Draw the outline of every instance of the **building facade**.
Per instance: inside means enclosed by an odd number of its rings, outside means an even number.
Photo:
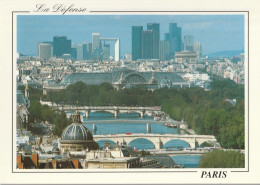
[[[103,47],[103,60],[109,60],[110,58],[110,45],[108,44],[104,44]]]
[[[159,49],[160,33],[160,24],[158,23],[148,23],[147,26],[147,30],[152,30],[153,32],[153,54],[152,59],[159,59]]]
[[[93,137],[90,130],[81,123],[80,114],[78,111],[75,111],[75,113],[73,116],[73,123],[65,128],[62,134],[61,140],[60,143],[60,148],[61,154],[73,151],[74,152],[90,150],[95,150],[99,148],[98,144],[93,140]]]
[[[194,47],[193,49],[194,45],[194,39],[192,35],[185,35],[184,38],[184,50],[192,52],[194,51]]]
[[[199,57],[202,57],[202,47],[200,42],[195,42],[193,47],[194,51],[195,52],[196,52]]]
[[[143,26],[132,26],[132,60],[135,61],[142,58],[142,38]]]
[[[160,41],[159,44],[159,59],[162,61],[164,61],[169,59],[169,41],[165,40],[166,41]]]
[[[92,33],[92,51],[96,51],[95,50],[100,48],[101,45],[100,40],[100,33]]]
[[[181,27],[179,27],[178,28],[177,23],[170,23],[169,26],[169,36],[167,36],[169,40],[169,52],[171,57],[173,58],[175,54],[175,52],[178,52],[182,50],[182,46],[181,31],[182,33]]]
[[[43,59],[47,60],[51,58],[53,55],[53,48],[51,43],[39,43],[38,46],[38,56]]]
[[[56,36],[54,37],[53,38],[53,56],[57,57],[61,57],[66,54],[71,54],[71,40],[68,40],[66,36],[60,36],[62,37]]]
[[[77,44],[76,48],[77,52],[77,58],[76,56],[77,60],[83,60],[83,44]]]
[[[142,59],[152,59],[154,55],[153,50],[154,52],[153,44],[154,46],[154,31],[150,30],[146,30],[148,31],[143,31],[142,34]]]

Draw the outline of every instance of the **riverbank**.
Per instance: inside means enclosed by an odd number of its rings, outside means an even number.
[[[184,129],[180,128],[179,131],[181,135],[187,135],[185,134],[192,135],[196,135],[195,131],[191,129]]]

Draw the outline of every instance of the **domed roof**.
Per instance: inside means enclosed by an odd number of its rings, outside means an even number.
[[[75,111],[75,114],[73,116],[73,123],[65,128],[63,132],[61,140],[64,141],[82,141],[93,140],[93,137],[89,129],[83,125],[81,123],[80,117],[80,113],[77,111]]]
[[[65,128],[65,130],[63,132],[62,137],[62,141],[66,141],[64,140],[71,141],[80,141],[93,140],[93,137],[89,129],[83,125],[78,123],[74,123]]]

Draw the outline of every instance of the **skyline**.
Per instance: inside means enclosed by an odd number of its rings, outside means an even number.
[[[74,43],[92,42],[92,33],[100,33],[101,37],[114,37],[120,38],[121,51],[120,53],[122,57],[127,53],[131,53],[131,31],[132,26],[142,26],[146,29],[148,23],[160,23],[160,40],[164,40],[164,34],[169,32],[169,23],[177,23],[178,26],[182,27],[182,41],[185,35],[194,35],[194,42],[200,42],[202,45],[203,55],[226,50],[244,50],[244,15],[46,15],[19,15],[17,18],[17,52],[29,55],[37,55],[37,43],[45,41],[52,41],[54,36],[66,36]]]

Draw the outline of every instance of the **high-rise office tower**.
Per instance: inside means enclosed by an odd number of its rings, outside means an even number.
[[[132,60],[135,61],[142,58],[142,38],[143,26],[132,26]]]
[[[71,40],[67,40],[67,37],[66,36],[58,37],[60,36],[57,36],[53,37],[53,56],[60,57],[65,54],[71,54]]]
[[[88,43],[87,51],[88,53],[88,59],[92,59],[92,43]]]
[[[155,59],[159,59],[159,49],[160,33],[160,24],[156,23],[148,23],[147,26],[147,31],[152,30],[153,32],[153,54],[152,58]]]
[[[91,58],[92,44],[90,43],[83,43],[83,60],[87,60]]]
[[[103,60],[109,60],[110,58],[110,45],[108,44],[104,44],[103,47]]]
[[[51,58],[53,55],[53,48],[51,43],[38,43],[38,56],[43,59],[47,60]]]
[[[185,35],[184,38],[184,50],[186,50],[191,52],[195,51],[193,49],[194,43],[194,39],[192,35]]]
[[[77,52],[77,60],[83,60],[83,44],[77,44],[77,48],[76,46]]]
[[[171,40],[170,39],[170,37],[169,33],[165,33],[164,36],[166,38],[163,38],[167,41]]]
[[[175,52],[181,51],[182,47],[181,31],[181,27],[178,27],[176,23],[170,23],[169,26],[169,40],[170,56],[174,58]]]
[[[193,47],[194,51],[195,52],[196,52],[199,57],[202,57],[202,47],[200,42],[195,42]]]
[[[96,49],[100,49],[101,45],[100,38],[100,34],[98,33],[92,33],[92,49],[93,53]]]
[[[152,59],[153,57],[153,52],[154,46],[153,48],[154,42],[154,31],[150,30],[146,30],[148,31],[143,31],[142,34],[142,58],[145,59]]]
[[[169,59],[169,41],[165,40],[166,41],[160,41],[159,44],[159,59],[162,61],[164,61]]]
[[[76,44],[72,44],[71,47],[71,55],[72,59],[77,59],[77,45]]]

